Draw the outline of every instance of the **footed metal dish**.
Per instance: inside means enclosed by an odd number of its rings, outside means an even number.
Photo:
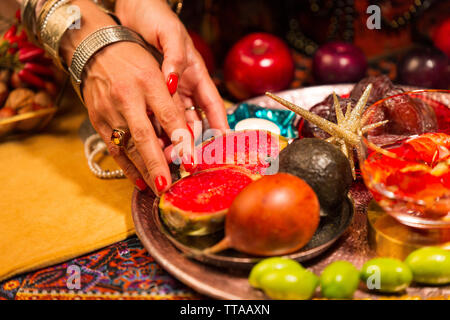
[[[148,252],[166,271],[191,288],[201,294],[218,299],[250,299],[254,300],[267,298],[262,291],[252,288],[248,282],[249,267],[261,258],[242,255],[232,250],[212,255],[202,255],[196,246],[204,246],[208,244],[203,242],[198,243],[184,242],[189,239],[176,239],[166,231],[159,218],[158,200],[151,191],[141,192],[135,189],[132,199],[132,213],[137,235]],[[372,197],[361,181],[356,181],[351,190],[351,195],[347,203],[349,210],[341,213],[341,219],[334,218],[327,222],[328,217],[321,217],[322,223],[314,237],[307,246],[289,256],[299,261],[310,270],[319,275],[326,266],[332,262],[339,260],[349,261],[359,268],[368,260],[376,256],[375,252],[369,247],[367,239],[367,206]],[[354,86],[351,84],[320,86],[289,90],[277,94],[282,97],[308,109],[334,91],[340,95],[349,93]],[[441,298],[450,297],[450,286],[438,287],[425,287],[413,285],[406,289],[405,298]],[[244,102],[277,109],[284,108],[266,96],[260,96]],[[384,297],[359,289],[355,293],[354,299],[379,299]],[[229,108],[228,112],[233,112],[233,108]],[[355,200],[354,207],[351,199]],[[212,237],[210,241],[217,241]],[[215,236],[220,238],[220,233]]]
[[[215,244],[225,237],[223,230],[215,233],[203,236],[184,236],[172,234],[161,219],[158,206],[159,204],[159,197],[154,200],[151,213],[152,220],[159,232],[165,235],[169,241],[187,257],[217,267],[249,270],[253,265],[266,257],[254,256],[242,253],[232,249],[227,250],[213,254],[206,254],[201,251]],[[321,216],[319,225],[311,240],[301,249],[296,252],[282,256],[302,262],[315,258],[326,250],[338,239],[351,223],[354,212],[354,206],[352,198],[347,198],[340,207],[333,211],[325,212],[321,210]]]
[[[160,220],[158,207],[159,199],[150,191],[140,192],[135,189],[132,200],[132,213],[137,235],[148,252],[164,269],[179,280],[199,293],[218,299],[254,299],[267,299],[262,291],[252,288],[247,279],[250,267],[261,258],[244,255],[232,250],[226,251],[220,254],[206,255],[198,254],[199,249],[181,242],[170,235]],[[355,210],[352,202],[349,198],[345,203],[342,218],[334,217],[330,220],[337,222],[338,230],[331,230],[337,225],[332,223],[323,223],[307,246],[295,253],[287,256],[293,257],[300,261],[312,259],[313,263],[319,258],[313,259],[321,254],[328,256],[329,249],[344,231],[352,220]],[[207,242],[200,241],[196,246],[205,246]],[[320,219],[329,219],[324,216]]]

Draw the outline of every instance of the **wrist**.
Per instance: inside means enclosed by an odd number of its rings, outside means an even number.
[[[119,42],[132,42],[138,44],[144,48],[147,48],[146,44],[140,35],[130,29],[123,26],[116,25],[114,26],[109,26],[101,28],[92,33],[79,44],[74,52],[69,71],[74,88],[81,99],[83,101],[82,89],[83,75],[89,62],[94,58],[97,53],[99,53],[108,46],[113,45]]]
[[[67,65],[71,64],[73,54],[77,46],[88,36],[97,30],[106,26],[117,25],[114,20],[100,9],[90,0],[72,0],[71,4],[79,8],[81,17],[80,28],[69,29],[63,36],[61,42],[61,55]]]

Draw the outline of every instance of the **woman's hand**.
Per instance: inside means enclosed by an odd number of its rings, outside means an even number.
[[[170,186],[170,172],[162,149],[163,145],[158,139],[155,129],[146,113],[152,111],[169,137],[177,129],[184,129],[189,133],[184,115],[175,104],[168,90],[164,79],[157,62],[147,51],[138,44],[126,42],[120,42],[112,45],[104,49],[93,58],[89,64],[84,83],[84,96],[92,124],[108,146],[109,151],[126,175],[142,190],[146,186],[142,184],[141,175],[145,181],[155,192],[160,193]],[[128,128],[132,137],[123,149],[113,145],[110,141],[113,128]],[[185,166],[191,161],[183,161]]]
[[[200,119],[195,111],[185,111],[186,107],[195,106],[200,107],[205,113],[211,127],[223,131],[229,128],[226,118],[226,114],[221,97],[209,75],[203,60],[195,48],[184,26],[175,13],[171,11],[165,0],[116,0],[116,13],[123,24],[129,27],[142,35],[146,41],[154,46],[163,53],[164,57],[162,72],[166,81],[173,77],[178,78],[178,92],[172,97],[180,110],[185,113],[187,122],[192,126],[193,121]]]
[[[185,113],[178,96],[172,98],[166,83],[167,77],[163,75],[155,58],[146,50],[137,44],[129,42],[119,42],[104,48],[91,59],[85,69],[83,81],[83,94],[92,124],[107,144],[109,151],[127,176],[142,190],[148,185],[158,194],[166,190],[171,184],[171,178],[166,158],[163,151],[163,143],[158,138],[148,114],[154,117],[170,138],[176,129],[184,130],[190,143],[189,152],[183,153],[183,164],[188,171],[192,161],[192,149],[193,141],[186,122]],[[70,3],[80,6],[82,20],[80,30],[70,30],[64,35],[62,43],[62,53],[69,66],[76,46],[88,35],[102,27],[115,24],[111,18],[102,12],[89,0],[74,0]],[[111,135],[114,128],[128,128],[131,134],[128,144],[123,149],[111,144]],[[189,89],[192,85],[203,86],[199,80],[186,81],[186,86],[179,86],[188,94],[195,91],[194,97],[199,90]],[[210,105],[220,100],[217,94],[206,101],[203,95],[200,102],[206,102]],[[156,6],[148,10],[161,11],[163,16],[167,8]],[[172,140],[174,144],[180,142]],[[216,124],[221,121],[216,119]]]

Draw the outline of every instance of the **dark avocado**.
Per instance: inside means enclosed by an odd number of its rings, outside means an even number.
[[[280,152],[279,159],[279,171],[289,173],[297,176],[306,181],[313,189],[317,195],[321,205],[325,208],[332,208],[340,206],[346,196],[353,181],[350,164],[345,155],[335,146],[323,140],[315,138],[304,138],[293,142]]]

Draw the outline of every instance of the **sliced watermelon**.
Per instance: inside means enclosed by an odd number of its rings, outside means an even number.
[[[232,202],[239,192],[251,182],[259,177],[247,170],[234,166],[226,166],[224,167],[208,169],[188,176],[174,183],[168,191],[161,197],[159,206],[162,219],[172,232],[184,235],[197,236],[211,234],[224,228],[224,224],[225,216]]]
[[[256,174],[272,174],[277,172],[278,167],[274,168],[273,173],[269,168],[278,157],[279,152],[288,144],[286,138],[269,132],[264,130],[246,130],[242,131],[236,131],[208,140],[196,148],[196,157],[195,161],[197,165],[194,172],[217,167],[221,167],[225,165],[236,165],[247,169]]]

